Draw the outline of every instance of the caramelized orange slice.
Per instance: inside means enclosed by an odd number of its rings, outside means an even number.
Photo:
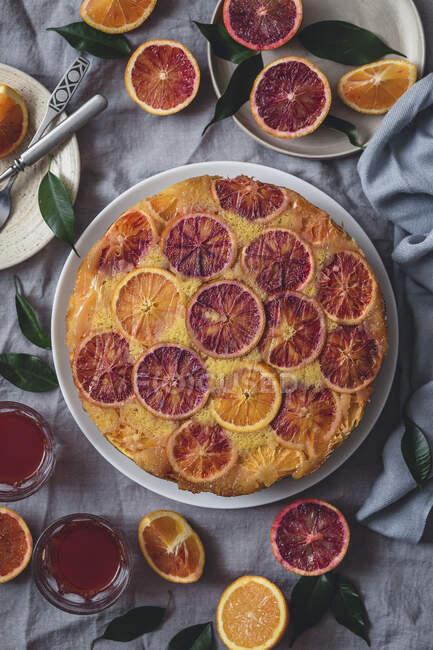
[[[28,125],[28,110],[25,102],[18,92],[6,85],[0,85],[0,159],[5,157],[12,153],[21,143],[27,133]]]

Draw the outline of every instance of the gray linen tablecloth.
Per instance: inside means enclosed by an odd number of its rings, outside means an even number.
[[[28,569],[13,582],[0,587],[0,649],[5,650],[84,650],[114,616],[136,605],[165,603],[169,585],[151,571],[139,553],[136,538],[137,521],[145,514],[159,508],[175,509],[186,516],[202,537],[208,554],[204,577],[195,586],[173,586],[174,605],[162,630],[124,646],[102,640],[96,647],[163,650],[172,636],[185,625],[214,620],[216,603],[224,587],[237,576],[251,572],[269,577],[288,595],[297,578],[281,569],[273,557],[268,539],[271,522],[282,504],[241,511],[206,510],[178,504],[145,490],[126,478],[100,457],[76,426],[58,390],[40,395],[25,393],[0,380],[0,399],[22,401],[39,410],[52,425],[57,439],[58,463],[50,484],[35,495],[15,505],[28,522],[35,539],[47,524],[62,515],[79,511],[107,515],[126,532],[134,555],[132,584],[113,608],[93,617],[70,616],[50,606],[38,593]],[[215,102],[208,71],[203,40],[190,22],[190,17],[209,23],[214,0],[161,0],[151,22],[129,35],[133,45],[161,36],[183,41],[196,55],[203,73],[199,96],[190,108],[178,115],[159,120],[137,109],[128,97],[122,79],[125,62],[93,59],[88,84],[74,101],[75,106],[96,91],[106,94],[111,104],[101,119],[94,120],[78,136],[82,160],[81,185],[76,205],[79,233],[105,205],[136,182],[164,169],[192,162],[227,159],[258,162],[294,173],[333,195],[365,228],[389,268],[391,230],[376,217],[363,194],[356,170],[357,157],[323,163],[287,157],[260,147],[229,120],[208,131],[204,139],[200,135]],[[353,516],[360,507],[381,467],[381,450],[398,414],[398,392],[394,390],[376,427],[355,455],[330,477],[303,495],[320,497],[337,505],[349,518],[353,537],[342,570],[360,586],[372,621],[372,647],[384,650],[429,650],[433,647],[431,610],[433,605],[431,568],[433,529],[429,524],[422,543],[415,546],[385,538],[356,523]],[[45,31],[46,27],[66,24],[78,19],[79,0],[56,2],[48,0],[2,0],[0,22],[1,60],[32,75],[50,89],[73,59],[75,51],[55,33]],[[69,250],[61,242],[53,241],[33,259],[0,274],[1,350],[34,352],[35,348],[25,342],[17,327],[13,297],[13,273],[20,274],[26,293],[38,307],[44,326],[48,329],[55,284]],[[307,632],[294,646],[305,649],[342,650],[364,648],[364,643],[327,616],[320,626]],[[433,34],[433,7],[430,0],[416,0],[426,28],[428,44]],[[433,57],[429,49],[427,70],[432,71]],[[278,648],[288,648],[287,639]]]

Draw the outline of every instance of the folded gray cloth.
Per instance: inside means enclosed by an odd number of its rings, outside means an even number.
[[[387,114],[359,161],[358,168],[364,192],[378,215],[394,223],[394,287],[398,303],[400,332],[399,373],[402,411],[406,404],[407,415],[424,431],[433,450],[433,74],[429,74],[410,89]],[[422,490],[418,489],[403,459],[400,446],[404,428],[403,421],[389,437],[383,451],[383,470],[375,482],[366,501],[357,514],[358,519],[374,530],[388,536],[414,542],[421,540],[427,518],[433,503],[433,482],[431,477]]]

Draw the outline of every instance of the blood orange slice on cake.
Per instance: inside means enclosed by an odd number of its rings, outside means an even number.
[[[166,227],[161,237],[161,247],[169,262],[172,269],[187,278],[193,278],[210,279],[220,274],[233,263],[236,255],[237,248],[235,235],[231,231],[222,221],[212,215],[204,214],[192,214],[180,217]]]
[[[320,270],[318,298],[329,318],[340,323],[349,324],[356,324],[363,320],[373,305],[377,290],[377,283],[367,262],[360,254],[353,251],[343,251],[333,255],[332,259]]]
[[[287,192],[282,188],[255,180],[242,175],[232,179],[217,179],[212,184],[212,191],[214,199],[223,210],[233,212],[249,221],[264,223],[272,220],[286,210],[289,200]]]
[[[266,319],[266,325],[260,348],[266,361],[277,368],[284,370],[301,368],[317,359],[325,342],[326,330],[326,322],[322,309],[315,299],[307,297],[297,292],[286,292],[268,301],[265,305]]]
[[[139,262],[146,256],[155,240],[156,234],[153,224],[148,216],[140,210],[135,210],[126,213],[117,219],[104,236],[102,248],[97,268],[108,275],[113,275],[117,273],[130,271],[138,266]]]
[[[247,286],[238,281],[220,280],[203,286],[193,296],[187,308],[187,317],[186,321],[189,334],[196,345],[204,353],[217,358],[232,358],[247,354],[258,342],[262,335],[265,324],[265,313],[260,300]]]
[[[133,366],[133,361],[130,355],[128,343],[120,334],[113,332],[107,332],[94,335],[83,342],[75,356],[73,364],[73,372],[76,383],[88,400],[99,406],[105,407],[120,406],[132,397],[133,393],[131,377]]]
[[[146,351],[137,362],[134,368],[133,377],[134,390],[137,398],[144,407],[156,416],[166,419],[174,420],[188,418],[203,407],[208,397],[210,384],[209,376],[199,356],[192,350],[184,346],[172,344],[158,344]]]

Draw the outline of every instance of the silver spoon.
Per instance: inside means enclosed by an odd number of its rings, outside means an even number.
[[[59,82],[50,97],[46,113],[40,125],[27,148],[38,142],[50,124],[66,107],[85,75],[90,65],[89,60],[83,56],[79,56],[70,67]],[[19,172],[15,171],[9,178],[7,185],[0,192],[0,230],[4,227],[8,220],[10,215],[10,193],[14,182]]]

